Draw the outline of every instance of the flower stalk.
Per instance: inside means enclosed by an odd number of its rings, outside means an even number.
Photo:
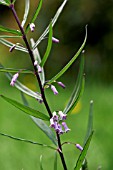
[[[35,61],[34,56],[29,44],[25,33],[23,27],[22,27],[16,12],[14,6],[14,4],[12,4],[8,7],[12,10],[13,15],[15,19],[22,34],[22,37],[28,50],[28,52],[30,56],[32,62],[33,68],[34,66],[34,70],[39,86],[43,101],[44,104],[50,117],[51,119],[52,117],[53,116],[47,101],[45,95],[43,87],[40,79],[39,74],[37,70],[37,65],[33,63],[35,63]],[[59,134],[57,133],[59,132],[56,132],[56,136],[58,141],[58,152],[60,156],[64,170],[67,170],[67,168],[66,164],[62,150],[62,147]]]

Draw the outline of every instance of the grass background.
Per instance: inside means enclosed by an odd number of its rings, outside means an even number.
[[[94,128],[95,132],[89,149],[87,157],[89,165],[89,169],[93,170],[97,169],[98,166],[102,166],[102,170],[112,169],[112,162],[113,158],[112,153],[112,141],[113,137],[112,133],[113,129],[113,125],[112,121],[113,117],[113,109],[112,100],[113,102],[112,86],[105,86],[101,84],[95,84],[91,83],[86,83],[85,90],[77,108],[75,108],[73,112],[68,118],[66,122],[71,130],[68,134],[64,134],[61,138],[63,142],[68,141],[79,143],[82,145],[84,140],[87,124],[89,108],[89,104],[90,100],[94,100]],[[43,157],[43,165],[44,169],[53,170],[54,155],[54,151],[38,146],[17,141],[1,136],[0,137],[0,169],[7,170],[28,170],[35,169],[40,170],[39,165],[40,155],[44,156]],[[40,131],[32,121],[29,116],[25,114],[1,99],[0,100],[0,131],[14,136],[32,140],[38,142],[47,144],[52,145],[51,141]],[[55,96],[47,89],[47,97],[52,110],[62,110],[64,107],[73,87],[73,83],[67,84],[66,90],[59,89],[59,95]],[[73,146],[69,145],[64,145],[63,148],[67,164],[69,170],[73,169],[73,167],[80,152]],[[14,88],[10,87],[6,85],[7,79],[2,79],[1,75],[0,82],[0,93],[17,100],[21,99],[19,92]],[[39,104],[31,98],[27,97],[31,106],[34,108],[41,109],[43,106]],[[60,160],[58,157],[58,170],[62,169],[60,164]]]

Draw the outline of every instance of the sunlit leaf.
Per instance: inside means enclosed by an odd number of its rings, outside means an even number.
[[[34,58],[37,62],[38,61],[39,66],[41,62],[41,59],[40,54],[38,48],[38,47],[33,50]],[[44,69],[45,68],[41,67],[42,68],[42,72],[39,74],[42,85],[43,86],[45,82],[45,78]],[[31,39],[31,46],[33,47],[35,43],[33,39]],[[37,65],[37,69],[38,71],[38,67]]]
[[[32,116],[30,116],[34,122],[38,127],[39,128],[43,131],[43,133],[47,134],[46,135],[53,143],[54,144],[57,146],[57,141],[56,137],[50,127],[46,125],[44,121],[40,119],[36,118]],[[21,93],[23,104],[24,102],[24,105],[28,106],[28,102],[23,93]]]
[[[53,147],[45,144],[43,144],[29,140],[15,137],[14,136],[3,133],[0,132],[0,135],[7,137],[14,140],[23,142],[28,143],[35,145],[36,145],[49,148],[53,150],[57,150]]]
[[[20,31],[7,28],[1,25],[0,26],[0,31],[3,32],[11,33],[16,35],[20,35],[21,36],[22,35]]]
[[[86,134],[85,138],[84,143],[85,144],[89,136],[93,130],[93,101],[91,99],[90,103],[89,116],[87,128]]]
[[[40,0],[40,1],[36,10],[34,14],[32,19],[31,19],[30,23],[34,23],[39,13],[42,6],[42,4],[43,0]],[[28,25],[25,31],[27,33],[29,30],[30,29],[30,25]]]
[[[9,41],[4,39],[5,38],[0,38],[0,43],[1,43],[10,48],[15,45],[15,44]],[[21,51],[28,53],[28,50],[25,48],[16,44],[15,49]]]
[[[90,143],[92,138],[93,132],[94,131],[92,131],[88,139],[87,140],[87,141],[82,151],[81,152],[81,153],[78,159],[75,167],[74,170],[80,170],[80,169],[82,166],[82,164],[86,156]]]
[[[0,95],[0,97],[1,97],[9,103],[17,108],[27,114],[31,116],[33,116],[40,119],[47,120],[45,121],[49,120],[49,117],[42,113],[38,111],[24,105],[23,105],[20,103],[16,101],[2,95]]]
[[[60,15],[67,1],[68,0],[64,0],[64,1],[58,9],[54,17],[51,22],[52,22],[52,28],[54,26]],[[48,33],[49,31],[49,26],[48,26],[43,33],[36,42],[34,46],[33,47],[34,50],[38,45],[45,37]]]
[[[25,24],[28,16],[30,5],[30,0],[25,0],[25,11],[23,19],[21,26],[24,27]]]
[[[79,71],[76,83],[73,91],[68,103],[65,108],[63,112],[63,113],[67,114],[68,113],[69,114],[74,108],[78,102],[79,99],[82,94],[84,87],[84,76],[83,78],[84,70],[84,55],[82,55],[81,58]]]
[[[50,84],[56,80],[64,74],[73,63],[75,61],[82,51],[85,45],[87,37],[87,26],[86,28],[86,33],[85,38],[83,43],[77,52],[74,56],[68,63],[64,68],[63,66],[63,69],[55,76],[47,83]]]
[[[52,29],[52,24],[50,24],[50,28],[48,40],[48,43],[46,51],[42,60],[40,66],[43,67],[45,63],[46,62],[51,50],[52,46],[52,34],[53,36]]]

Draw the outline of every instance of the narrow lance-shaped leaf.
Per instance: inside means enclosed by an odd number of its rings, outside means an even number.
[[[33,50],[34,58],[37,62],[38,61],[39,66],[41,62],[40,52],[39,54],[38,46],[37,48],[36,48]],[[39,74],[42,85],[43,86],[45,82],[45,79],[44,68],[42,67],[41,66],[42,72]],[[31,40],[31,46],[33,47],[35,43],[33,39],[29,39]],[[37,65],[37,69],[38,71],[38,67]]]
[[[18,35],[22,36],[21,32],[19,31],[8,28],[4,27],[5,26],[0,25],[0,31],[10,33],[17,35]]]
[[[17,36],[5,35],[0,35],[0,38],[20,38],[22,36]]]
[[[40,157],[40,170],[44,170],[42,164],[42,154]]]
[[[86,33],[85,38],[83,43],[76,54],[74,56],[62,70],[47,83],[50,84],[56,80],[64,74],[73,63],[77,58],[82,51],[85,45],[87,37],[87,26],[86,29]]]
[[[46,62],[51,50],[52,44],[52,34],[53,36],[52,29],[52,23],[50,23],[50,28],[49,32],[48,43],[46,51],[42,60],[40,66],[43,67],[45,63]]]
[[[35,117],[38,118],[48,121],[46,120],[49,120],[49,117],[42,113],[38,111],[24,105],[23,105],[20,103],[16,101],[2,95],[0,95],[0,97],[1,97],[9,103],[17,108],[27,114]]]
[[[82,164],[86,156],[90,143],[92,138],[93,132],[94,131],[92,131],[88,139],[87,140],[87,141],[82,151],[81,152],[81,153],[78,159],[75,167],[74,170],[80,170],[80,169],[82,166]]]
[[[54,170],[57,170],[57,152],[55,152],[54,161]]]
[[[33,74],[33,71],[28,70],[24,69],[19,69],[9,68],[5,68],[0,66],[0,72],[3,72],[16,73],[18,72],[26,74],[31,74],[29,73]],[[1,64],[0,63],[0,65],[1,65]]]
[[[64,0],[64,1],[58,9],[53,19],[52,20],[52,28],[54,26],[60,15],[67,1],[68,0]],[[49,31],[49,26],[48,26],[43,33],[36,42],[34,46],[33,47],[34,50],[38,45],[45,37],[48,33]]]
[[[28,53],[28,50],[25,48],[16,44],[16,47],[15,44],[9,41],[4,39],[5,38],[0,38],[0,43],[1,43],[10,48],[13,46],[15,46],[15,49],[21,51]]]
[[[8,5],[4,0],[0,0],[0,4],[5,5],[7,5],[8,7],[9,3]]]
[[[42,100],[42,98],[40,94],[40,93],[32,91],[32,90],[27,87],[17,80],[15,83],[15,87],[22,92],[40,101]],[[11,80],[13,76],[9,73],[6,73],[7,78],[10,80]]]
[[[25,11],[22,23],[21,24],[21,25],[23,28],[25,24],[28,16],[30,5],[30,0],[25,0]]]
[[[36,145],[49,148],[53,150],[57,150],[53,147],[45,144],[43,144],[29,140],[15,137],[14,136],[3,133],[0,132],[0,135],[7,137],[14,140],[23,142],[28,143],[35,145]]]
[[[93,130],[93,101],[91,99],[90,103],[89,116],[87,128],[86,135],[84,141],[84,146],[89,136]]]
[[[34,14],[32,19],[31,19],[30,23],[34,23],[39,13],[42,6],[42,0],[40,0],[40,1],[36,10]],[[25,31],[27,33],[29,31],[30,27],[30,25],[28,25]]]
[[[66,114],[71,112],[76,105],[81,95],[84,88],[84,76],[83,78],[84,70],[84,55],[81,55],[80,66],[78,75],[76,83],[73,91],[69,101],[65,108],[63,112]]]
[[[38,127],[39,128],[43,131],[43,133],[47,134],[46,135],[53,143],[54,144],[57,146],[57,141],[56,137],[50,127],[46,125],[44,121],[40,119],[36,118],[32,116],[31,117],[31,118]],[[22,100],[24,104],[24,105],[28,106],[28,104],[27,100],[24,95],[25,94],[21,93]]]

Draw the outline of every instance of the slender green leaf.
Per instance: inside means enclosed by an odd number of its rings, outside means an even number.
[[[13,5],[16,1],[17,0],[13,0],[12,4],[13,2]]]
[[[10,48],[15,45],[16,45],[15,49],[21,51],[28,53],[28,50],[27,49],[23,47],[13,43],[9,41],[4,39],[5,38],[0,38],[0,43],[1,43]]]
[[[76,54],[74,56],[68,63],[64,68],[63,66],[63,69],[55,76],[47,83],[50,84],[56,80],[64,74],[73,63],[77,58],[82,51],[85,45],[87,37],[87,26],[86,28],[86,33],[85,38],[83,43]]]
[[[32,73],[33,75],[33,71],[28,70],[24,69],[20,69],[8,68],[0,67],[0,72],[8,72],[12,73],[10,72],[15,73],[19,72],[22,73],[27,74]]]
[[[23,21],[22,21],[21,25],[23,28],[25,24],[28,16],[30,5],[30,0],[25,0],[25,12],[23,17]]]
[[[42,154],[40,157],[40,170],[44,170],[42,164]]]
[[[39,128],[43,131],[43,133],[47,134],[46,135],[53,143],[54,144],[57,146],[57,141],[56,137],[50,127],[46,125],[44,121],[40,119],[36,118],[32,116],[30,116],[31,118],[38,127]],[[28,106],[28,103],[23,93],[21,93],[23,104],[24,102],[24,105]]]
[[[1,25],[0,26],[0,31],[10,33],[17,35],[23,36],[22,35],[20,31],[7,28]]]
[[[22,36],[16,36],[4,35],[0,35],[0,38],[20,38]]]
[[[6,0],[4,1],[8,4],[11,4],[11,1],[10,0]]]
[[[57,152],[55,152],[54,161],[54,170],[57,170]]]
[[[90,143],[92,138],[93,132],[94,131],[92,131],[88,139],[87,140],[87,141],[83,149],[83,150],[80,155],[78,159],[75,167],[74,170],[80,170],[80,169],[82,166],[82,164],[86,156]]]
[[[0,132],[0,135],[7,137],[11,139],[23,142],[28,143],[35,145],[42,146],[43,147],[47,147],[53,150],[55,150],[57,149],[53,147],[45,144],[43,144],[29,140],[15,137],[14,136],[3,133]]]
[[[52,30],[52,22],[50,25],[50,29],[49,34],[48,43],[46,51],[42,60],[40,66],[43,67],[45,63],[46,62],[51,50],[52,46],[52,37],[53,33]]]
[[[76,83],[73,91],[68,103],[65,108],[64,111],[65,114],[69,113],[73,110],[77,103],[79,99],[82,94],[84,87],[84,80],[83,76],[84,72],[84,57],[82,54],[81,58],[79,71]]]
[[[49,127],[44,123],[45,122],[40,119],[33,117],[32,118],[33,120],[40,129],[46,134],[53,143],[57,146],[57,141],[56,137],[52,131],[50,127]]]
[[[42,97],[41,97],[40,93],[37,92],[37,93],[33,91],[18,81],[15,82],[15,87],[22,92],[40,101],[42,101]],[[11,75],[13,74],[7,73],[6,72],[6,76],[7,76],[9,80],[11,80],[13,76]]]
[[[38,61],[39,66],[41,62],[41,60],[40,54],[38,48],[36,48],[33,50],[34,58],[37,62]],[[45,78],[44,69],[42,66],[42,72],[39,74],[42,85],[43,86],[45,82]],[[29,39],[31,40],[31,46],[33,47],[35,43],[33,39]],[[37,69],[38,71],[38,67],[37,65]]]
[[[84,142],[84,146],[89,136],[93,130],[93,101],[91,99],[90,103],[89,116],[87,128],[86,134]]]
[[[39,13],[42,6],[42,4],[43,0],[40,0],[40,1],[36,10],[34,14],[32,19],[31,19],[30,23],[34,23]],[[28,25],[25,31],[27,33],[29,30],[30,29],[30,25]]]
[[[2,95],[0,95],[0,97],[1,97],[9,103],[13,105],[14,106],[27,114],[35,117],[40,119],[47,120],[45,121],[49,120],[49,117],[46,115],[38,111],[24,105],[23,105],[20,103],[16,101],[6,97]]]
[[[68,0],[64,0],[64,1],[58,9],[53,19],[52,20],[52,28],[54,26],[60,15],[67,1]],[[49,31],[49,26],[48,26],[39,38],[36,42],[34,46],[33,47],[34,50],[38,45],[45,37],[48,33]]]

